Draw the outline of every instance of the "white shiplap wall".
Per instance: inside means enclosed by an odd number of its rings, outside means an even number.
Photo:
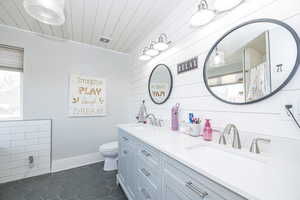
[[[133,63],[131,71],[131,111],[130,116],[133,121],[142,100],[146,100],[149,111],[166,120],[170,120],[170,111],[172,106],[179,101],[181,105],[180,118],[186,120],[189,112],[195,113],[202,118],[211,118],[214,127],[222,128],[228,123],[234,123],[242,132],[252,134],[263,134],[267,136],[275,136],[293,139],[300,139],[300,130],[296,127],[294,123],[286,118],[283,113],[283,103],[291,103],[296,104],[299,116],[300,94],[300,69],[288,85],[281,91],[274,96],[256,104],[239,106],[226,104],[217,100],[209,93],[205,87],[202,76],[203,64],[207,54],[214,42],[226,32],[235,26],[246,21],[259,18],[271,18],[281,20],[289,24],[300,34],[300,0],[247,0],[244,4],[229,13],[224,14],[208,25],[202,28],[196,29],[190,28],[188,24],[191,15],[189,11],[193,10],[195,6],[191,1],[182,1],[170,16],[167,18],[152,32],[145,39],[135,50],[131,52],[133,56]],[[150,72],[159,63],[167,64],[170,67],[174,77],[174,88],[170,98],[164,105],[156,105],[152,103],[147,92],[147,83]],[[137,58],[141,50],[150,40],[156,38],[161,31],[167,34],[173,42],[172,48],[148,62],[141,62]],[[199,69],[179,75],[176,72],[176,64],[195,56],[199,56]]]
[[[50,173],[51,159],[51,120],[36,120],[32,121],[14,121],[0,122],[0,183],[7,182],[24,178],[43,174]],[[34,159],[34,167],[32,168],[29,167],[29,162],[28,157],[33,155]]]

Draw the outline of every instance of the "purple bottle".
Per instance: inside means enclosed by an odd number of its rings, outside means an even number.
[[[172,107],[171,114],[171,122],[172,120],[171,129],[174,131],[178,131],[179,129],[179,122],[178,115],[179,105],[181,104],[177,103],[176,105]]]

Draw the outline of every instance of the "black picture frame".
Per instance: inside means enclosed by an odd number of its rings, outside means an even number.
[[[173,87],[173,78],[172,73],[168,66],[164,64],[159,64],[155,66],[151,72],[151,73],[148,80],[148,91],[150,98],[152,101],[154,103],[158,105],[165,103],[169,98],[171,94]],[[158,67],[159,67],[162,66],[166,68],[170,76],[170,89],[167,96],[165,100],[161,102],[156,102],[152,96],[151,93],[150,88],[150,84],[152,76],[155,71]]]
[[[300,61],[300,40],[298,35],[294,29],[292,27],[285,23],[281,21],[275,19],[265,18],[260,18],[262,19],[257,19],[246,22],[239,25],[233,28],[229,31],[224,34],[221,38],[216,41],[212,47],[207,55],[204,63],[203,72],[203,79],[206,87],[210,94],[220,101],[228,104],[237,105],[243,105],[256,103],[266,99],[272,96],[278,92],[289,83],[289,81],[293,78],[297,71],[299,67]],[[269,94],[259,99],[247,102],[239,103],[227,101],[219,97],[213,93],[209,86],[207,82],[206,69],[211,55],[216,47],[223,39],[236,30],[248,25],[258,23],[263,23],[261,22],[273,23],[283,27],[289,31],[293,37],[296,43],[297,49],[297,56],[295,64],[292,71],[291,72],[288,77],[277,89],[273,91]]]

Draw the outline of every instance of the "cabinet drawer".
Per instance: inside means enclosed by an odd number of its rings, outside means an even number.
[[[138,172],[140,175],[140,177],[148,181],[152,186],[155,190],[159,190],[161,186],[161,176],[160,169],[153,165],[149,163],[147,163],[142,159],[138,159]]]
[[[198,182],[186,175],[182,172],[171,166],[166,166],[166,169],[164,170],[165,174],[165,181],[176,186],[176,188],[182,188],[182,192],[184,192],[189,198],[203,200],[201,199],[210,200],[223,200],[225,199],[221,197]]]
[[[137,200],[160,200],[158,191],[154,190],[152,186],[147,182],[145,178],[143,178],[139,173],[138,175],[138,179],[137,196]]]
[[[149,146],[149,145],[142,143],[139,145],[138,154],[139,157],[147,162],[151,163],[153,165],[158,167],[160,164],[160,155],[159,151],[158,151],[152,147]]]
[[[180,184],[175,181],[167,176],[164,181],[163,192],[163,200],[197,200],[195,199],[193,199],[186,194],[183,190],[183,189]],[[200,198],[198,198],[196,199],[199,200]]]
[[[128,135],[130,134],[128,134],[124,131],[123,130],[119,130],[118,133],[119,141],[122,145],[122,143],[126,143],[130,141],[131,137]]]
[[[247,200],[243,197],[220,185],[212,181],[206,177],[194,171],[175,160],[167,158],[164,168],[165,178],[170,181],[176,182],[178,186],[183,188],[184,192],[193,199],[217,200]]]

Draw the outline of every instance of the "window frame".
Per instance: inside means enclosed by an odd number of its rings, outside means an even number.
[[[22,67],[16,67],[4,66],[0,65],[0,71],[7,71],[16,72],[20,73],[20,91],[19,95],[20,95],[19,101],[20,105],[20,115],[17,117],[6,117],[4,118],[0,117],[0,122],[3,121],[4,121],[23,120],[24,118],[24,79],[24,57],[25,53],[24,48],[17,47],[0,44],[1,49],[2,48],[6,48],[21,51],[23,56],[22,57]]]

